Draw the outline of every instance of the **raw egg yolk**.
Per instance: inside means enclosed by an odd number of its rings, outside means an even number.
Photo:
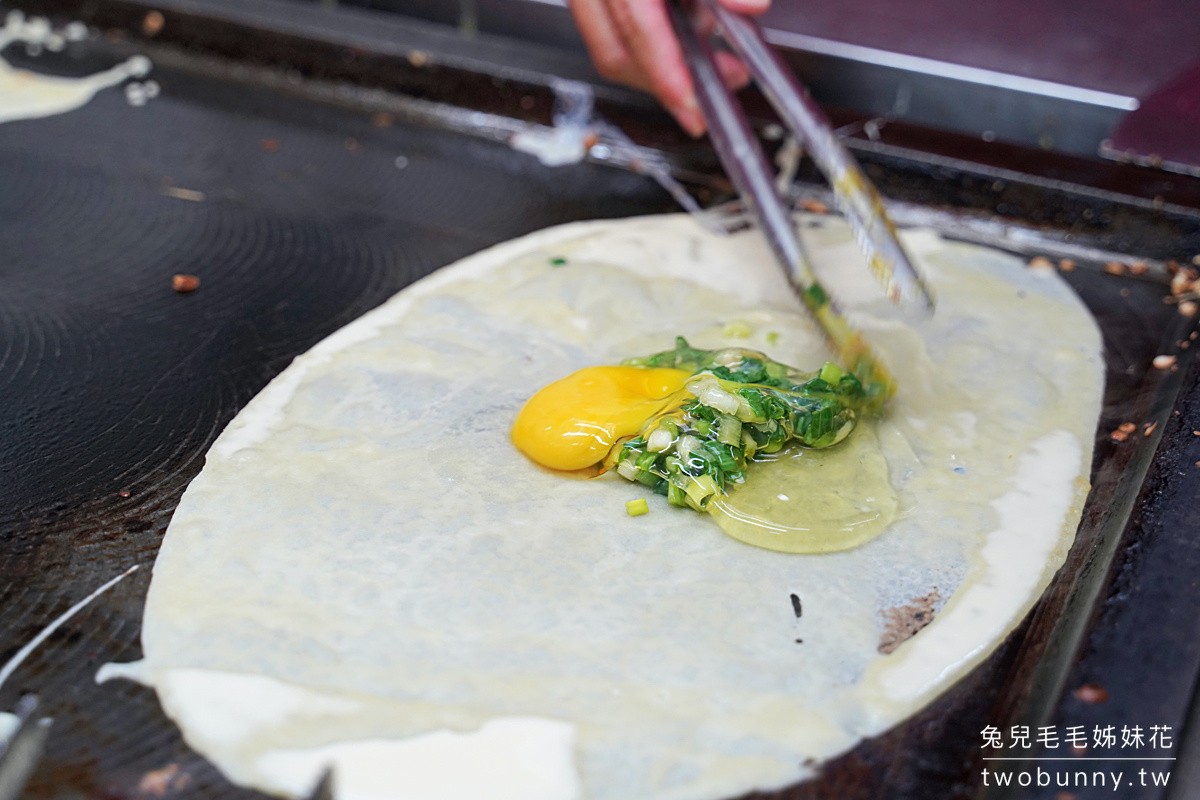
[[[646,421],[662,411],[683,388],[691,373],[678,369],[610,366],[600,366],[583,369],[544,387],[531,397],[518,414],[511,432],[513,442],[523,453],[536,462],[551,469],[570,471],[585,469],[601,462],[619,439],[639,433]]]

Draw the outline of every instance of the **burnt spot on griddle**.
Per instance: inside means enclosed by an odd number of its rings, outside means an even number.
[[[125,521],[123,524],[126,531],[132,533],[143,533],[151,529],[154,525],[153,521],[140,518],[134,518]]]
[[[802,615],[802,604],[801,599],[797,594],[793,593],[790,596],[791,603],[795,617],[799,619]]]
[[[881,654],[889,654],[931,622],[942,599],[940,592],[935,586],[932,591],[923,596],[912,599],[908,604],[884,609],[881,614],[884,624],[884,630],[878,649]]]

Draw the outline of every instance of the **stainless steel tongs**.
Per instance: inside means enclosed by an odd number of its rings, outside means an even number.
[[[715,0],[670,0],[669,11],[709,127],[710,138],[727,173],[761,227],[793,287],[824,330],[845,365],[858,376],[871,397],[881,403],[894,393],[894,380],[872,354],[864,339],[851,328],[817,279],[796,230],[788,207],[777,191],[770,167],[743,111],[718,74],[711,44],[697,32],[690,15],[702,5],[713,14],[724,39],[746,64],[759,87],[832,185],[835,201],[849,223],[876,279],[880,282],[889,299],[910,311],[929,313],[934,305],[932,294],[902,248],[880,198],[849,152],[839,143],[828,120],[761,35],[756,23],[724,8]]]

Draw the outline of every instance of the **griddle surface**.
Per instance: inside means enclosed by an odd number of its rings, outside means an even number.
[[[0,709],[10,709],[23,691],[36,691],[56,721],[45,758],[27,791],[30,797],[122,797],[146,795],[146,774],[167,768],[167,794],[196,798],[252,797],[257,794],[231,785],[185,745],[149,690],[120,680],[97,687],[92,678],[100,664],[140,658],[140,620],[150,567],[171,513],[213,439],[244,404],[297,355],[425,273],[488,245],[569,220],[670,210],[666,196],[646,179],[598,167],[547,168],[500,145],[431,130],[372,126],[367,116],[160,68],[153,75],[164,91],[144,108],[130,107],[118,90],[106,90],[85,108],[58,117],[0,125],[0,606],[0,663],[82,596],[134,563],[145,566],[54,634],[0,691]],[[960,797],[971,793],[962,751],[991,713],[1025,641],[1023,627],[977,671],[911,720],[828,764],[819,781],[785,791],[779,798],[854,797]],[[1160,382],[1148,362],[1170,344],[1183,320],[1161,302],[1162,285],[1081,268],[1068,277],[1102,323],[1110,374],[1092,479],[1110,493],[1140,442],[1117,448],[1104,434],[1122,420],[1145,418]],[[79,59],[37,64],[79,74],[114,62],[95,46]],[[196,273],[203,284],[190,296],[170,289],[173,273]],[[1095,530],[1104,496],[1090,506],[1082,531]],[[170,195],[171,187],[204,194],[199,202]],[[1089,545],[1081,533],[1079,558]]]
[[[10,709],[24,691],[36,691],[56,721],[45,760],[29,788],[30,796],[131,796],[146,772],[179,763],[179,790],[192,797],[247,796],[186,748],[148,690],[119,680],[98,687],[92,679],[99,664],[138,659],[141,609],[155,552],[184,487],[201,468],[205,450],[236,412],[298,354],[431,270],[489,245],[570,220],[647,213],[671,208],[665,194],[647,179],[600,167],[548,168],[503,146],[431,130],[373,126],[366,116],[159,68],[160,98],[132,108],[119,89],[106,90],[81,110],[54,117],[0,125],[0,560],[0,664],[75,601],[134,563],[144,567],[56,633],[0,690],[0,709]],[[35,60],[37,68],[82,73],[114,63],[94,56],[86,62]],[[201,288],[186,296],[171,290],[175,272],[199,275]],[[171,187],[204,193],[199,203],[166,194]]]

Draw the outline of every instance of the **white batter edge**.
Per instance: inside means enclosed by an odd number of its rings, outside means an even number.
[[[337,764],[338,797],[572,800],[589,794],[572,759],[577,731],[568,721],[536,716],[497,716],[468,731],[436,730],[405,739],[339,740],[318,747],[268,749],[248,767],[235,754],[243,742],[294,717],[352,716],[361,704],[375,701],[290,684],[273,677],[173,666],[147,642],[148,674],[168,713],[180,723],[189,742],[238,781],[286,796],[305,795],[325,764]],[[1056,429],[1018,448],[1019,462],[1010,489],[992,503],[998,522],[970,562],[965,580],[930,625],[890,656],[875,658],[858,682],[826,717],[827,730],[814,718],[812,753],[797,753],[795,770],[742,790],[778,788],[812,773],[798,764],[804,757],[828,758],[853,746],[859,738],[879,733],[913,713],[987,656],[1031,608],[1066,555],[1086,496],[1092,429],[1097,418],[1103,381],[1098,333],[1076,298],[1062,287],[1046,289],[1088,328],[1079,332],[1080,350],[1091,365],[1090,407],[1078,409],[1082,422],[1072,430]],[[644,258],[657,246],[724,247],[684,217],[568,224],[493,247],[428,277],[318,344],[270,383],[223,432],[208,455],[206,470],[267,442],[284,419],[284,410],[310,374],[356,345],[373,340],[425,298],[462,283],[483,278],[498,267],[536,253],[576,251],[589,241],[603,241],[609,261]],[[768,290],[747,291],[736,269],[692,271],[686,259],[665,257],[656,265],[661,276],[693,281],[718,292],[761,304],[765,295],[783,312],[795,307],[780,277],[761,276]],[[906,243],[916,258],[933,260],[960,245],[948,245],[927,231],[905,232]],[[886,333],[889,324],[864,319],[870,337],[873,324]],[[479,770],[455,770],[453,764],[478,764]],[[682,793],[679,797],[723,796]]]

